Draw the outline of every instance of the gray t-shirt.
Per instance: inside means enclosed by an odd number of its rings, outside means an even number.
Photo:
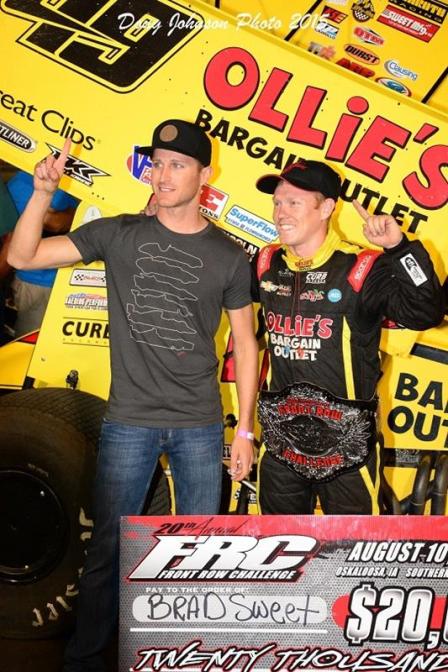
[[[238,309],[251,303],[250,286],[250,265],[243,249],[212,224],[196,234],[181,234],[170,231],[155,218],[136,215],[122,215],[87,223],[68,235],[81,253],[84,263],[100,260],[105,261],[108,295],[112,380],[106,417],[117,422],[153,427],[185,427],[203,426],[223,420],[217,373],[217,361],[214,338],[220,322],[222,309]]]

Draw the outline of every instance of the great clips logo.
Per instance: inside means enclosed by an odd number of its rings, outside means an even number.
[[[158,69],[200,31],[204,21],[197,12],[168,0],[132,0],[133,24],[125,29],[121,18],[129,11],[129,0],[99,0],[95,2],[30,2],[26,0],[0,0],[0,9],[27,22],[27,29],[17,38],[18,43],[84,76],[94,80],[105,87],[121,92],[135,89]],[[171,29],[175,22],[176,30]]]
[[[310,558],[312,553],[317,549],[318,541],[312,537],[297,535],[279,535],[256,538],[244,535],[208,536],[169,535],[171,536],[156,536],[157,543],[131,573],[128,578],[132,581],[166,580],[170,581],[205,580],[248,581],[246,580],[295,581],[300,575],[300,569]]]

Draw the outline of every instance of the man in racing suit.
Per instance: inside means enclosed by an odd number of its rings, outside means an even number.
[[[422,330],[435,326],[443,319],[444,301],[440,285],[427,252],[419,241],[410,242],[391,215],[370,215],[358,202],[352,202],[364,223],[364,235],[369,243],[382,247],[383,251],[362,248],[341,240],[329,222],[341,189],[341,179],[333,169],[323,162],[302,160],[285,168],[280,175],[266,175],[257,180],[257,189],[273,195],[274,207],[273,217],[281,243],[264,247],[258,258],[259,297],[264,310],[271,366],[270,390],[260,394],[259,415],[264,435],[265,451],[261,459],[259,478],[260,506],[262,513],[287,514],[312,513],[318,496],[324,514],[375,514],[379,512],[379,461],[375,422],[375,390],[381,373],[378,353],[382,320],[386,317],[407,328]]]

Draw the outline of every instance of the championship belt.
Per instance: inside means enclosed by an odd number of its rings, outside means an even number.
[[[263,432],[264,443],[269,453],[308,480],[318,482],[329,480],[342,473],[363,466],[376,442],[376,417],[377,399],[363,401],[342,399],[334,396],[324,389],[308,383],[295,383],[279,391],[261,391],[258,403],[258,416]]]

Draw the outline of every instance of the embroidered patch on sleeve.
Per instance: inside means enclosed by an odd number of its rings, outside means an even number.
[[[415,285],[418,286],[424,283],[428,279],[420,266],[414,256],[410,252],[404,256],[400,258],[400,261],[403,266]]]

